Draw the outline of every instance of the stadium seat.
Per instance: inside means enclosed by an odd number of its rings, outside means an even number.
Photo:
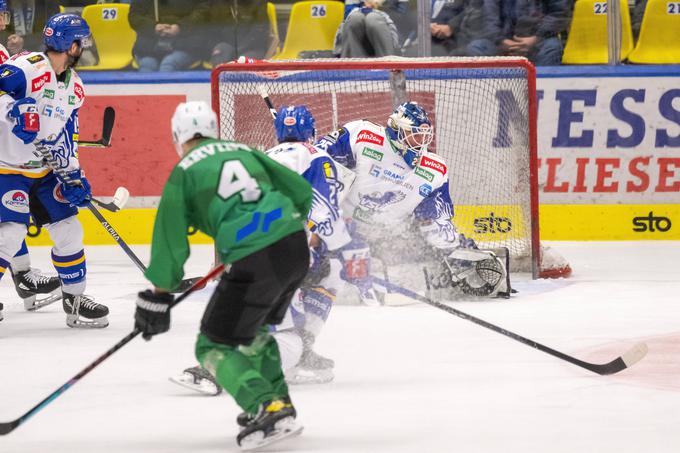
[[[576,0],[571,24],[562,59],[562,64],[608,64],[608,43],[606,1],[600,0]],[[620,53],[621,60],[625,59],[633,47],[633,39],[628,4],[627,0],[619,1],[621,14],[622,37]]]
[[[333,49],[335,33],[343,19],[344,7],[343,2],[331,1],[302,1],[294,4],[292,8],[286,32],[286,36],[281,52],[273,57],[273,59],[296,59],[301,51],[327,51]]]
[[[277,13],[275,5],[271,2],[267,2],[267,14],[270,25],[270,27],[272,38],[272,47],[274,47],[274,53],[278,53],[280,45],[280,38],[278,30],[278,22]]]
[[[90,26],[99,57],[99,64],[92,66],[79,67],[79,70],[112,70],[125,68],[133,62],[132,49],[136,40],[136,33],[129,25],[128,17],[130,4],[110,4],[100,4],[88,5],[83,8],[82,16]]]
[[[680,3],[663,0],[648,0],[645,9],[638,40],[634,49],[628,56],[628,61],[632,63],[661,64],[680,64]]]

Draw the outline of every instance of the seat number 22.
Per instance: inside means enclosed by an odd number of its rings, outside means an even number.
[[[241,162],[237,160],[233,160],[224,162],[220,176],[217,192],[218,195],[225,200],[236,194],[240,194],[243,202],[255,202],[261,197],[261,191],[257,184],[257,182],[247,171]]]

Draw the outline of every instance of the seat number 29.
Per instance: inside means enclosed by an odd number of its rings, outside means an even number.
[[[241,162],[237,160],[224,162],[222,169],[217,190],[217,194],[223,199],[227,199],[236,194],[240,194],[243,202],[255,202],[261,197],[261,191],[257,184],[257,182],[247,171]]]

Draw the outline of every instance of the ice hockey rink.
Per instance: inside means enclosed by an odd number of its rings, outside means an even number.
[[[570,262],[575,274],[568,280],[516,281],[517,295],[510,300],[454,303],[454,307],[578,358],[594,362],[608,362],[641,340],[650,346],[646,359],[615,376],[597,375],[430,306],[421,303],[399,307],[335,306],[316,349],[336,361],[336,378],[331,384],[293,387],[291,393],[305,431],[302,436],[271,446],[263,451],[330,452],[520,452],[524,453],[645,452],[680,452],[680,243],[674,241],[554,243]],[[200,317],[212,287],[206,288],[173,309],[173,329],[149,342],[136,338],[12,433],[0,438],[0,453],[238,452],[235,441],[237,408],[230,398],[195,395],[169,382],[168,377],[193,364],[193,345]],[[87,247],[89,294],[110,307],[110,327],[100,331],[68,329],[59,303],[35,313],[25,312],[7,277],[0,285],[0,299],[5,305],[5,320],[0,323],[0,422],[18,418],[132,330],[135,293],[147,286],[144,278],[118,246]],[[195,247],[186,276],[207,274],[211,262],[209,246]],[[34,266],[50,271],[49,248],[32,248]],[[144,262],[148,258],[148,246],[133,247]]]

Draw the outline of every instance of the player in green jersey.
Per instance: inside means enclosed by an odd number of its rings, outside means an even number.
[[[135,325],[146,339],[169,330],[172,296],[169,292],[177,287],[183,277],[183,266],[189,255],[187,228],[194,227],[212,237],[222,262],[232,266],[223,275],[204,313],[196,346],[196,356],[202,366],[211,372],[247,415],[236,441],[244,449],[256,448],[300,432],[302,428],[295,423],[296,412],[290,400],[276,343],[268,332],[268,325],[281,323],[295,291],[300,285],[309,268],[309,254],[304,226],[312,199],[311,187],[301,176],[274,161],[261,152],[242,144],[217,140],[217,118],[205,102],[187,102],[179,105],[172,119],[173,139],[182,158],[172,171],[163,191],[154,226],[150,264],[145,275],[156,288],[138,293]]]

